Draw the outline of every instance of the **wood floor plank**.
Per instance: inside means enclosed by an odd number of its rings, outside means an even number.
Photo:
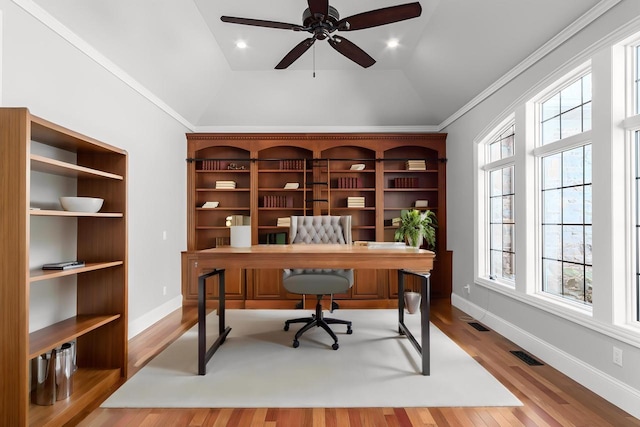
[[[86,412],[77,415],[77,425],[94,427],[147,426],[198,427],[202,426],[229,427],[247,426],[252,427],[397,427],[447,426],[500,427],[506,426],[565,427],[571,426],[608,427],[640,426],[640,421],[621,410],[546,364],[542,366],[529,366],[508,351],[521,349],[494,331],[479,332],[468,324],[473,319],[449,304],[449,300],[433,300],[432,305],[432,322],[477,361],[513,393],[524,405],[516,407],[442,408],[216,408],[172,409],[99,408],[100,403],[109,395],[102,396]],[[129,342],[129,377],[133,375],[172,342],[195,324],[197,315],[195,307],[186,307],[173,313]]]

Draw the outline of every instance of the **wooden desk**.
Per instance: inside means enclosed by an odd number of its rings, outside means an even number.
[[[422,362],[422,375],[430,375],[429,320],[430,289],[429,274],[433,266],[434,253],[426,250],[370,248],[366,246],[352,246],[327,244],[299,245],[259,245],[248,248],[223,247],[198,251],[184,251],[181,256],[189,261],[198,273],[198,373],[203,376],[206,372],[206,365],[216,351],[223,343],[231,328],[225,325],[225,297],[224,270],[232,268],[256,269],[265,268],[312,268],[335,269],[398,269],[398,320],[399,334],[405,334],[421,356]],[[404,323],[404,274],[412,274],[422,278],[421,327],[422,347],[415,339]],[[219,336],[209,349],[206,348],[206,278],[219,275]]]

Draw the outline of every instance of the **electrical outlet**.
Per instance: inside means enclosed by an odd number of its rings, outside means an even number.
[[[621,367],[623,366],[623,350],[614,346],[613,349],[613,363]]]
[[[464,288],[469,296],[470,293],[470,288],[471,290],[470,284],[466,284],[464,287]]]
[[[165,285],[163,288],[163,296],[166,296],[167,292],[167,288]]]

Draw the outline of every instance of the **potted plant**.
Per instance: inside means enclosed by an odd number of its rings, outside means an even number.
[[[436,235],[435,228],[437,228],[437,219],[435,213],[430,210],[421,211],[416,208],[411,210],[401,210],[400,226],[395,233],[395,241],[405,241],[410,246],[418,248],[422,245],[423,239],[426,243],[427,248],[431,250],[435,248]]]

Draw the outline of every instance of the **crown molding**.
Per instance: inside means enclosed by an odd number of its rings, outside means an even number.
[[[196,126],[194,132],[201,133],[211,132],[212,133],[432,133],[440,131],[438,126]]]
[[[38,5],[31,0],[11,0],[17,5],[49,28],[77,49],[123,82],[184,126],[193,131],[194,125],[140,83],[130,75],[73,32],[67,27]]]
[[[453,114],[436,127],[441,130],[450,125],[507,84],[564,43],[620,2],[622,0],[602,0],[579,18],[539,48],[495,82]]]

